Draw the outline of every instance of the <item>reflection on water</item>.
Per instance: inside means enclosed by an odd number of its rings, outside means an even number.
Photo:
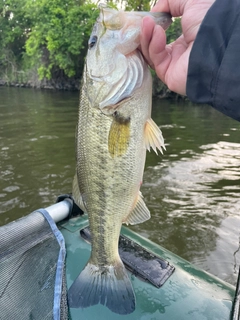
[[[2,224],[14,219],[22,216],[31,211],[40,207],[44,207],[55,201],[57,195],[71,190],[72,177],[74,172],[75,161],[74,150],[74,134],[76,123],[76,118],[78,99],[78,94],[74,93],[67,93],[63,94],[55,92],[47,92],[10,88],[0,88],[0,170],[1,174],[0,179],[0,223]]]
[[[153,116],[161,128],[166,141],[167,151],[159,160],[153,153],[148,155],[142,192],[150,210],[152,217],[149,222],[131,228],[199,266],[208,271],[231,283],[236,283],[236,270],[234,254],[239,245],[240,227],[240,174],[239,170],[240,158],[240,145],[239,140],[240,127],[239,123],[224,116],[207,106],[203,107],[197,106],[162,104],[158,101],[159,107],[154,109]],[[239,266],[240,257],[238,252],[235,258]]]
[[[238,169],[240,160],[240,149],[237,143],[223,142],[201,146],[203,152],[199,154],[193,154],[191,158],[183,158],[174,162],[165,161],[155,166],[148,167],[145,172],[145,181],[142,191],[147,201],[149,208],[152,213],[151,225],[155,225],[154,230],[149,230],[146,224],[136,226],[132,229],[145,233],[144,235],[166,247],[210,272],[216,274],[227,281],[234,282],[234,252],[237,248],[240,231],[240,198],[240,173]],[[230,275],[225,268],[233,270]]]
[[[167,151],[162,156],[156,156],[153,152],[148,153],[142,191],[146,202],[151,212],[152,218],[147,222],[131,228],[208,271],[231,283],[236,283],[236,270],[240,260],[239,253],[233,256],[239,245],[240,227],[240,202],[239,198],[240,186],[239,164],[240,160],[239,123],[224,116],[208,106],[201,107],[184,104],[177,105],[168,102],[154,101],[153,118],[161,128],[166,142]],[[48,92],[35,91],[28,89],[0,88],[0,225],[22,216],[37,208],[47,206],[54,202],[58,195],[70,191],[75,164],[74,147],[74,138],[78,104],[78,93]]]

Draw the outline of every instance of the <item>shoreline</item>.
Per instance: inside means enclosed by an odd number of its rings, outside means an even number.
[[[33,82],[33,81],[22,82],[16,81],[7,81],[0,78],[0,87],[7,87],[26,88],[30,88],[40,90],[47,90],[68,91],[73,92],[80,91],[80,85],[81,79],[73,79],[69,81],[63,81],[65,80],[60,81],[48,80],[45,79],[41,81],[38,80]],[[153,92],[152,96],[160,100],[170,100],[181,101],[187,100],[187,96],[182,96],[169,90],[166,85],[161,82],[161,81],[157,79],[153,79]]]
[[[52,80],[45,80],[32,82],[32,81],[23,82],[15,81],[9,81],[2,79],[0,79],[0,87],[11,87],[22,88],[43,89],[49,90],[70,91],[79,91],[80,87],[80,80],[75,79],[70,81],[61,81],[57,82]]]

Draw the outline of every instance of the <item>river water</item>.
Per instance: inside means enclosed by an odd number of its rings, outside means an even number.
[[[221,114],[208,106],[195,106],[189,103],[178,103],[159,100],[153,100],[153,118],[160,127],[166,142],[166,153],[156,156],[153,152],[147,154],[147,158],[143,184],[141,189],[152,216],[149,221],[130,228],[207,271],[235,285],[240,261],[239,243],[240,231],[240,123]],[[75,170],[75,161],[74,140],[78,109],[78,93],[47,91],[0,87],[0,226],[23,216],[38,208],[47,206],[55,202],[57,196],[71,191],[72,178]]]

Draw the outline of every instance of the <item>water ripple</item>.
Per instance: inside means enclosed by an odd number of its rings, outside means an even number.
[[[236,277],[233,273],[234,260],[233,255],[238,243],[238,233],[240,229],[240,174],[239,170],[240,156],[240,144],[221,141],[214,144],[203,145],[199,148],[203,153],[192,152],[192,158],[184,158],[172,162],[168,161],[146,169],[142,191],[146,202],[152,214],[152,218],[148,224],[147,229],[144,224],[132,228],[136,231],[148,234],[148,237],[198,265],[232,283],[236,282]],[[235,220],[236,228],[225,228],[226,221]],[[224,250],[224,258],[219,253],[219,246]],[[224,230],[228,233],[223,237]],[[215,266],[215,262],[222,266]],[[238,257],[238,264],[240,261],[240,257]],[[183,253],[183,246],[186,248]]]

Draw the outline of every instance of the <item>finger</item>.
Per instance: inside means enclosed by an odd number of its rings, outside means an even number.
[[[179,37],[174,43],[171,44],[172,48],[171,57],[171,61],[169,65],[165,74],[165,81],[168,86],[170,90],[178,93],[182,95],[186,95],[186,87],[187,75],[189,56],[192,46],[192,42],[191,44],[187,44],[185,41],[183,36]],[[155,68],[158,69],[158,67]]]
[[[165,82],[165,75],[167,71],[169,65],[171,61],[170,48],[172,47],[166,47],[166,35],[164,31],[160,26],[156,25],[153,32],[151,40],[149,46],[149,57],[153,64],[158,76],[161,80]]]
[[[151,11],[154,12],[170,12],[169,4],[168,0],[159,0],[156,4],[152,9]]]
[[[174,17],[178,17],[183,15],[185,4],[188,2],[185,0],[177,0],[179,1],[173,0],[159,0],[156,4],[152,9],[151,11],[156,12],[169,12]]]
[[[140,45],[142,53],[144,57],[147,61],[150,66],[152,67],[153,65],[149,55],[149,45],[151,41],[153,32],[154,31],[155,23],[151,17],[144,17],[142,23],[142,27],[140,39]]]

